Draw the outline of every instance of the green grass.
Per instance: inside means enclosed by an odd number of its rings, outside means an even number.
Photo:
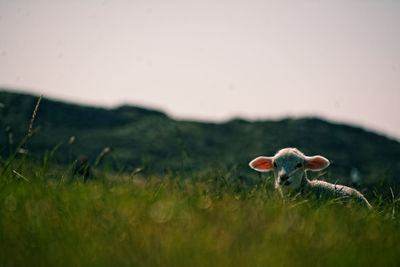
[[[151,174],[151,164],[142,163],[144,171],[137,170],[125,175],[123,166],[117,166],[118,173],[111,171],[113,165],[103,161],[103,170],[99,170],[106,149],[98,157],[91,172],[96,178],[85,183],[82,177],[73,174],[76,163],[64,168],[54,163],[58,145],[39,162],[34,160],[27,144],[37,131],[33,126],[41,98],[39,98],[34,109],[27,134],[15,148],[9,140],[10,154],[6,159],[0,158],[0,266],[400,266],[400,225],[399,220],[400,204],[398,192],[388,188],[375,188],[368,199],[375,208],[371,211],[354,203],[341,203],[337,200],[321,202],[315,199],[305,199],[300,196],[280,197],[273,188],[271,179],[254,174],[254,181],[246,184],[236,169],[222,166],[198,172],[186,166],[187,155],[185,145],[177,130],[178,142],[182,154],[181,171],[162,174]]]
[[[391,198],[372,199],[375,209],[371,211],[352,203],[343,205],[330,201],[323,203],[296,197],[281,199],[272,188],[271,181],[260,179],[259,183],[250,187],[228,172],[223,173],[210,170],[200,174],[174,174],[156,175],[136,173],[132,176],[104,171],[97,172],[97,180],[83,183],[81,179],[72,175],[71,170],[25,160],[15,160],[10,165],[2,164],[0,170],[3,174],[0,181],[0,266],[400,266],[400,226],[398,215],[400,206],[396,195]]]

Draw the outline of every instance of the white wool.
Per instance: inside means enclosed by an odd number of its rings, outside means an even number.
[[[258,171],[273,171],[275,178],[275,188],[282,193],[287,190],[297,190],[303,193],[314,193],[319,196],[328,197],[334,197],[355,198],[371,209],[371,206],[365,197],[358,191],[352,188],[346,186],[333,184],[324,181],[316,180],[308,180],[306,173],[308,170],[315,171],[321,170],[325,168],[330,164],[328,160],[321,156],[315,156],[311,157],[305,156],[302,152],[295,148],[285,148],[280,150],[272,157],[259,157],[250,162],[250,167]]]

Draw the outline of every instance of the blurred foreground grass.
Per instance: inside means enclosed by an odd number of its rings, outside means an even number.
[[[51,168],[23,162],[14,164],[6,169],[1,166],[0,195],[0,266],[7,266],[400,266],[400,224],[398,218],[399,202],[389,199],[371,200],[376,209],[369,211],[357,205],[339,205],[333,202],[319,203],[299,198],[290,198],[283,200],[272,190],[269,181],[252,186],[246,186],[233,176],[211,171],[186,177],[170,174],[163,176],[120,175],[116,176],[106,172],[98,174],[98,180],[85,183],[76,179],[66,170]]]

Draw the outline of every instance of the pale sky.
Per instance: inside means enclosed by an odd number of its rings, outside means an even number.
[[[239,116],[248,119],[274,119],[286,116],[300,116],[313,115],[340,122],[351,123],[400,139],[400,0],[292,0],[197,0],[117,0],[111,1],[79,0],[0,0],[0,86],[43,95],[48,97],[85,104],[108,107],[129,104],[161,109],[174,118],[219,121]]]

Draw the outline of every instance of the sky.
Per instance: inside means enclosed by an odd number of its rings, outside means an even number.
[[[123,104],[137,105],[163,110],[174,118],[213,121],[222,121],[237,117],[248,119],[275,119],[285,117],[317,116],[333,121],[354,124],[400,140],[400,0],[235,0],[116,0],[112,1],[80,0],[0,0],[0,87],[37,94],[65,101],[107,107],[113,107]]]

